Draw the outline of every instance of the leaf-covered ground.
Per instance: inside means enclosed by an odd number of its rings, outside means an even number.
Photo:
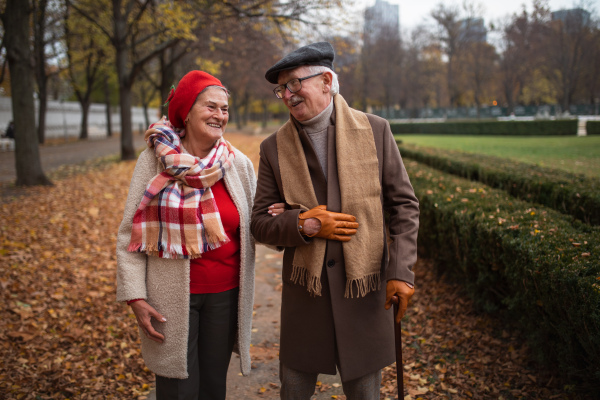
[[[420,259],[414,269],[418,287],[402,324],[405,391],[408,399],[564,399],[581,397],[567,395],[548,371],[539,371],[528,359],[528,349],[518,331],[507,329],[497,319],[475,312],[471,302],[461,291],[461,287],[446,282],[438,277],[429,261]],[[395,384],[396,370],[395,365],[384,369],[383,392],[389,398],[396,398]]]
[[[22,196],[15,200],[4,198],[0,208],[0,399],[123,399],[146,398],[153,384],[153,375],[145,368],[141,358],[135,320],[127,307],[115,302],[115,240],[134,162],[78,168],[75,174],[67,173],[55,181],[55,186],[18,190]],[[403,327],[405,340],[404,361],[405,383],[411,399],[464,399],[561,399],[568,398],[548,375],[529,368],[526,349],[517,333],[502,329],[492,318],[475,313],[459,289],[436,278],[426,261],[417,266],[418,290]],[[258,143],[265,137],[233,136],[228,138],[257,164]],[[382,398],[395,398],[395,366],[385,369]],[[276,392],[267,389],[264,399]],[[319,393],[326,393],[328,388],[320,387]],[[259,356],[253,363],[262,362]],[[277,378],[269,376],[268,382]]]
[[[0,367],[0,393],[11,399],[62,399],[131,398],[148,392],[152,377],[140,358],[135,323],[126,307],[115,302],[115,240],[134,163],[126,162],[56,181],[54,187],[31,188],[23,191],[24,195],[17,200],[2,204],[0,208],[0,281],[1,289],[0,348],[2,363]]]

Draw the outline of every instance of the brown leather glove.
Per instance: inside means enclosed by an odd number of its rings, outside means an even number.
[[[312,236],[320,237],[325,239],[342,241],[346,242],[350,240],[352,235],[356,234],[359,225],[354,216],[347,214],[332,212],[326,210],[326,205],[320,205],[298,215],[300,220],[306,220],[314,217],[320,221],[321,227],[317,233],[306,236],[314,237]]]
[[[391,307],[394,300],[393,297],[396,297],[399,305],[397,314],[395,318],[397,324],[399,323],[406,311],[409,302],[414,293],[414,287],[410,287],[408,283],[398,280],[388,280],[386,288],[386,296],[385,309],[387,310]]]

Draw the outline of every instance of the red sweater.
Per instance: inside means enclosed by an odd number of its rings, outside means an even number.
[[[238,211],[221,178],[211,189],[217,205],[225,232],[230,241],[218,248],[204,253],[201,258],[195,258],[190,261],[190,293],[194,294],[211,293],[218,293],[239,287],[240,259],[240,233],[239,228],[240,220]]]

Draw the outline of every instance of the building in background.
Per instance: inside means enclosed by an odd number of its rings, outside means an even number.
[[[365,9],[365,17],[364,30],[366,35],[373,37],[379,36],[383,33],[395,32],[399,36],[400,32],[399,15],[399,6],[397,5],[391,4],[384,0],[376,0],[374,5]]]
[[[551,15],[553,20],[559,20],[566,24],[574,22],[578,25],[583,26],[587,26],[590,22],[591,17],[591,13],[582,8],[575,8],[573,9],[564,9],[552,12]]]
[[[487,29],[485,28],[484,19],[482,18],[465,18],[460,21],[460,36],[459,40],[464,43],[482,43],[487,41]]]

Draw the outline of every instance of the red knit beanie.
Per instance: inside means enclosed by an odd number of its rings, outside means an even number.
[[[192,107],[197,97],[206,87],[216,85],[224,88],[221,82],[217,78],[205,72],[196,70],[188,73],[179,81],[176,89],[172,89],[167,100],[168,106],[168,118],[172,125],[179,129],[184,128],[184,121]]]

